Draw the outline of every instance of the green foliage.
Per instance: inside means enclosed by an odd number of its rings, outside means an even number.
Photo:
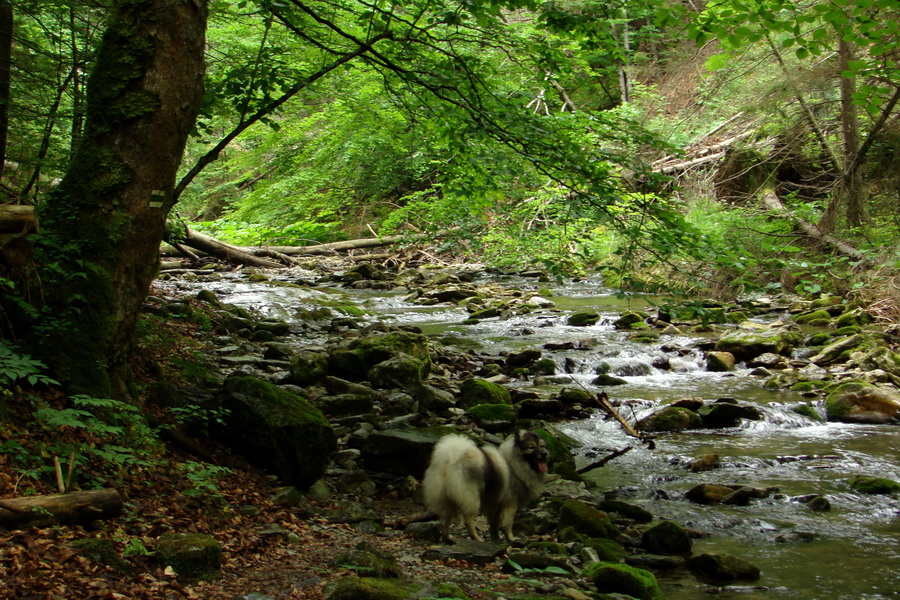
[[[218,485],[218,480],[230,473],[231,469],[227,467],[192,461],[189,461],[179,466],[190,487],[182,492],[186,496],[198,499],[207,500],[216,503],[225,503]]]
[[[3,340],[0,340],[0,384],[5,390],[12,389],[17,389],[20,384],[26,384],[32,387],[39,384],[52,385],[59,385],[56,381],[44,374],[46,366],[42,361],[31,358],[29,354],[21,354]]]

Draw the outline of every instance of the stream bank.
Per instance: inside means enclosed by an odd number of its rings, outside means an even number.
[[[660,406],[688,397],[700,398],[700,406],[735,405],[753,410],[724,427],[700,427],[657,435],[655,451],[639,446],[589,475],[597,494],[622,498],[709,535],[698,539],[697,546],[747,557],[762,567],[764,583],[723,587],[717,591],[723,598],[894,598],[898,587],[893,570],[878,568],[896,559],[898,505],[894,496],[865,496],[846,483],[855,475],[868,474],[897,478],[897,432],[889,417],[883,424],[826,422],[825,388],[835,379],[869,380],[885,390],[893,386],[890,349],[895,330],[884,326],[875,345],[844,341],[862,333],[865,318],[828,299],[820,307],[790,299],[758,299],[743,307],[707,307],[725,323],[711,326],[701,319],[643,316],[628,326],[616,325],[624,313],[648,306],[642,298],[622,297],[586,281],[553,288],[537,274],[487,277],[476,269],[410,274],[407,281],[368,265],[362,267],[328,277],[307,273],[232,277],[218,274],[170,284],[184,293],[211,290],[218,300],[257,311],[264,319],[287,324],[289,342],[297,349],[323,349],[333,337],[358,338],[366,327],[422,331],[439,349],[434,364],[442,365],[428,379],[450,390],[460,373],[497,380],[523,400],[526,394],[554,400],[583,386],[592,390],[599,374],[618,378],[622,384],[605,387],[624,414],[636,421],[652,416]],[[572,398],[561,403],[571,410],[555,426],[582,445],[574,454],[580,463],[632,443],[617,425]],[[226,368],[283,380],[285,364],[252,355],[264,342],[243,342],[258,333],[236,331],[222,355]],[[789,346],[745,357],[716,346],[732,332],[759,330],[791,332]],[[685,500],[685,493],[700,484],[720,484],[772,491],[742,504],[696,504]],[[711,585],[673,572],[659,572],[666,598],[694,598]],[[538,349],[544,362],[541,373],[514,373],[508,359]],[[732,353],[734,369],[708,370],[710,352]],[[853,558],[850,569],[822,569],[835,551]],[[811,361],[842,340],[847,345],[828,360]],[[814,511],[808,505],[812,497],[825,498],[831,511]],[[710,456],[710,470],[690,469],[692,461]],[[858,323],[837,326],[845,313]],[[572,324],[573,315],[587,315],[587,323]],[[457,412],[471,426],[482,425]],[[748,365],[762,356],[768,364]]]

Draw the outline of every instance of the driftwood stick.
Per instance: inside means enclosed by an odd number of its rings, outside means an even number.
[[[632,446],[627,446],[619,450],[616,450],[603,458],[590,464],[576,470],[577,474],[582,474],[594,469],[601,467],[612,460],[626,453],[632,449]]]

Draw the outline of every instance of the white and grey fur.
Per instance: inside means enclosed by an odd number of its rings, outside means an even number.
[[[475,527],[476,517],[481,513],[487,517],[492,538],[498,539],[501,529],[507,541],[513,541],[512,526],[517,509],[537,499],[541,494],[547,467],[548,452],[544,440],[536,433],[520,430],[503,442],[499,448],[491,446],[478,446],[469,438],[455,434],[443,437],[435,446],[423,482],[425,502],[439,517],[442,537],[445,542],[450,542],[449,529],[451,523],[458,515],[462,516],[469,534],[474,540],[482,541]]]

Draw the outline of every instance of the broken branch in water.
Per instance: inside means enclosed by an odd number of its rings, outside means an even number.
[[[579,474],[582,474],[592,470],[603,466],[610,461],[626,453],[632,449],[632,446],[627,446],[619,450],[616,450],[605,457],[586,466],[580,468],[575,471]]]

